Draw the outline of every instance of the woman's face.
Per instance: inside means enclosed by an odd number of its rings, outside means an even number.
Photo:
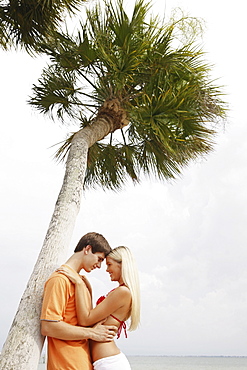
[[[122,283],[121,268],[121,263],[116,262],[116,261],[109,257],[106,257],[106,263],[107,267],[106,271],[110,274],[111,281],[117,281],[121,283]]]

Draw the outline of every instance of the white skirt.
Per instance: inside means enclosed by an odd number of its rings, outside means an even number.
[[[103,358],[98,360],[93,363],[93,369],[96,370],[131,370],[131,368],[128,360],[124,354],[122,353],[116,355]]]

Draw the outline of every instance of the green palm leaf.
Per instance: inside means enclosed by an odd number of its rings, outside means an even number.
[[[13,0],[3,1],[0,2],[0,45],[5,47],[14,45],[24,47],[30,52],[37,49],[39,43],[50,37],[55,29],[57,29],[63,20],[66,12],[72,14],[76,11],[83,0]],[[3,36],[1,29],[5,30]]]
[[[132,15],[128,16],[124,9],[122,0],[118,0],[115,7],[111,1],[105,0],[105,13],[98,5],[87,13],[87,19],[75,37],[57,33],[55,42],[45,46],[46,51],[50,54],[53,65],[45,71],[38,85],[34,87],[34,95],[30,102],[44,112],[54,112],[64,120],[66,114],[83,121],[81,127],[93,123],[101,113],[103,104],[112,99],[118,102],[119,107],[126,113],[129,123],[121,135],[116,131],[110,138],[94,144],[89,150],[85,187],[99,185],[104,188],[119,189],[128,177],[135,182],[140,181],[141,174],[154,175],[161,179],[175,178],[190,161],[207,154],[213,148],[216,125],[219,120],[225,117],[225,105],[221,98],[221,89],[209,79],[210,66],[203,60],[205,53],[195,44],[197,28],[201,33],[201,27],[197,20],[192,18],[184,18],[165,24],[160,24],[157,18],[147,18],[150,4],[142,0],[136,1]],[[108,110],[103,117],[113,119],[114,114]],[[186,31],[186,38],[176,39],[182,30]],[[91,122],[87,123],[90,116]]]

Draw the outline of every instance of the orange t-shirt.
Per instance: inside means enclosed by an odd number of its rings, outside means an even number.
[[[75,287],[66,276],[55,272],[51,276],[47,281],[45,285],[42,309],[41,316],[41,320],[54,321],[63,321],[72,325],[78,325],[76,312],[75,299]],[[48,359],[47,370],[92,370],[91,360],[88,342],[87,340],[79,340],[69,341],[57,339],[52,337],[48,337]],[[90,293],[88,292],[89,300],[84,304],[90,304],[91,300]]]

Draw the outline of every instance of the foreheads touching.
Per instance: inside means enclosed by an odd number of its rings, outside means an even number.
[[[108,258],[109,257],[115,261],[119,263],[121,263],[123,259],[124,257],[125,259],[126,253],[127,255],[129,250],[128,248],[123,246],[120,246],[115,248],[108,254]]]

